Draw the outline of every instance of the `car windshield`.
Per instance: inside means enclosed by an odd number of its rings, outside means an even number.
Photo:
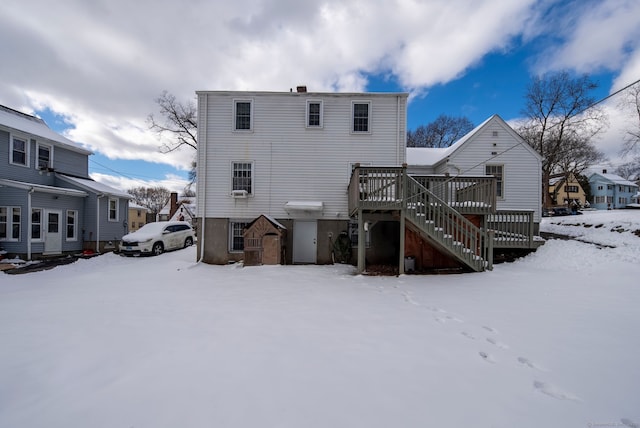
[[[167,222],[155,222],[153,223],[149,223],[145,225],[137,231],[134,233],[154,234],[158,233],[162,233],[163,229],[167,226]]]

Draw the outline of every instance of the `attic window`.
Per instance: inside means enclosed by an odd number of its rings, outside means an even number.
[[[498,137],[498,131],[493,131],[492,134],[493,137]]]

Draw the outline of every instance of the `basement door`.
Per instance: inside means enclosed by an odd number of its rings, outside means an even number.
[[[317,220],[306,221],[294,220],[293,239],[293,263],[304,264],[315,264],[317,260]]]
[[[46,221],[44,239],[44,254],[60,254],[62,251],[62,230],[60,222],[62,216],[61,211],[52,211],[48,210],[45,217]]]

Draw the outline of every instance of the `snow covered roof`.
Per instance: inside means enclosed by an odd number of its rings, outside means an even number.
[[[618,175],[609,173],[594,173],[588,178],[591,182],[591,178],[597,175],[603,178],[607,181],[620,185],[638,187],[638,185],[637,184],[623,178]]]
[[[497,115],[493,115],[462,137],[449,147],[445,148],[428,148],[424,147],[408,148],[406,153],[408,165],[421,165],[430,166],[435,165],[446,158],[460,147],[473,136],[493,118],[498,117]]]
[[[9,187],[27,190],[32,190],[32,189],[36,192],[48,193],[57,194],[62,194],[71,196],[86,197],[87,193],[83,191],[79,190],[60,187],[43,185],[24,182],[6,179],[0,179],[0,187]]]
[[[121,198],[131,199],[132,197],[127,193],[90,179],[85,179],[58,174],[56,174],[57,177],[63,180],[77,185],[93,193],[104,194]]]
[[[133,202],[129,202],[128,207],[131,209],[137,209],[144,210],[148,211],[148,208],[144,207]]]
[[[0,125],[14,130],[44,138],[52,142],[74,151],[89,155],[91,151],[87,150],[76,143],[51,130],[42,119],[14,110],[4,106],[0,105]]]

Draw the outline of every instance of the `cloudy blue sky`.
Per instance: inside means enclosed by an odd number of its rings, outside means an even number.
[[[476,125],[496,112],[508,121],[519,118],[527,83],[533,75],[565,69],[575,73],[589,73],[600,85],[593,97],[601,98],[640,78],[640,0],[330,0],[322,1],[272,0],[225,1],[217,0],[90,0],[3,0],[0,4],[0,104],[43,117],[51,127],[94,151],[89,169],[94,179],[122,189],[140,185],[163,185],[177,191],[184,186],[193,149],[169,155],[160,153],[161,140],[147,128],[146,117],[157,109],[154,100],[164,89],[184,101],[195,100],[195,90],[264,90],[285,91],[303,83],[312,91],[406,91],[412,94],[407,117],[410,130],[443,114],[469,117]],[[617,164],[625,123],[613,97],[604,107],[611,113],[611,126],[597,144],[609,157],[612,165]]]

